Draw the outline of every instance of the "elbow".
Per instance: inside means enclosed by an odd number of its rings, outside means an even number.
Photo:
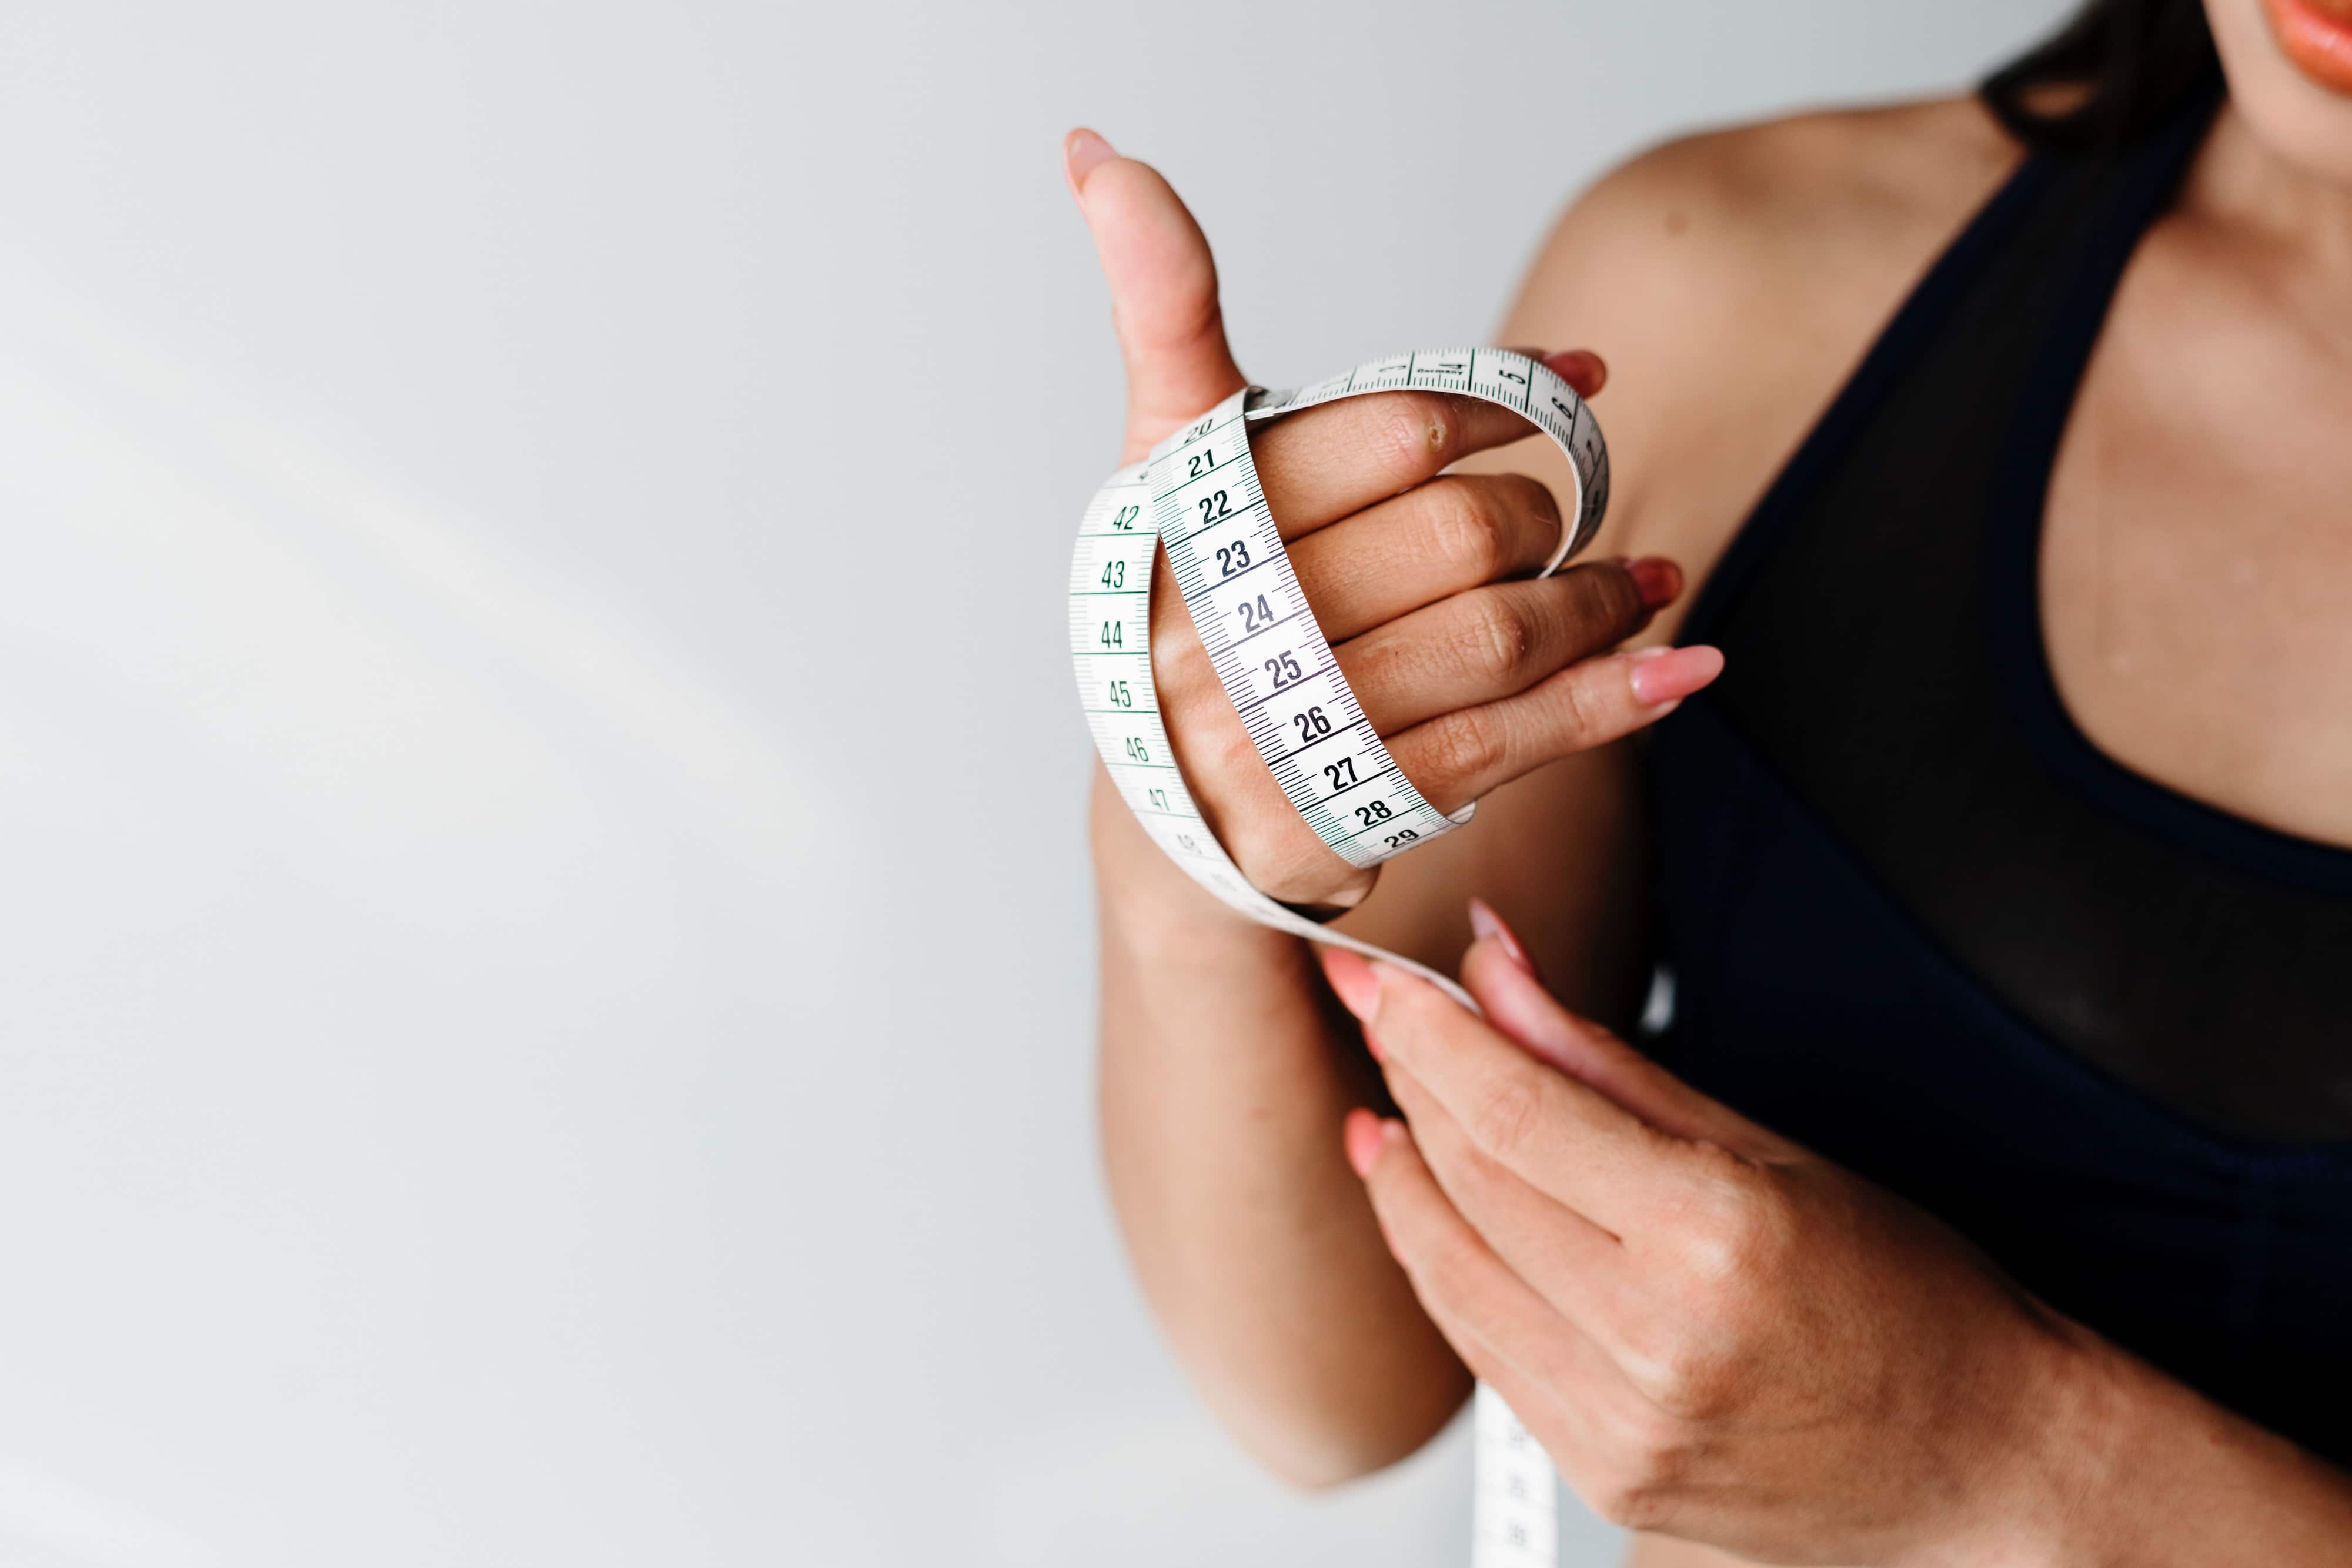
[[[1285,1485],[1303,1494],[1326,1491],[1371,1476],[1412,1457],[1444,1429],[1469,1394],[1467,1373],[1459,1375],[1387,1383],[1370,1379],[1352,1388],[1232,1390],[1233,1397],[1209,1399],[1223,1427],[1258,1465]]]
[[[1359,1444],[1290,1441],[1280,1448],[1244,1445],[1262,1467],[1285,1486],[1303,1495],[1326,1492],[1375,1474],[1409,1457],[1428,1440],[1425,1436],[1421,1441],[1392,1450],[1374,1450]]]

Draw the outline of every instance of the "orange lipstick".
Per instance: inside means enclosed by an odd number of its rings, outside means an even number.
[[[2334,92],[2352,96],[2352,0],[2264,0],[2264,7],[2275,38],[2292,64],[2311,80]]]

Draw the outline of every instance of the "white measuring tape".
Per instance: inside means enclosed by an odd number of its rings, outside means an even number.
[[[1155,550],[1163,545],[1202,643],[1261,756],[1300,817],[1341,857],[1367,868],[1471,820],[1475,803],[1448,816],[1431,806],[1398,767],[1356,701],[1297,580],[1251,459],[1247,426],[1344,397],[1412,389],[1481,399],[1519,413],[1562,448],[1578,477],[1548,575],[1591,538],[1606,509],[1610,475],[1605,443],[1583,400],[1553,371],[1522,354],[1485,348],[1400,354],[1294,392],[1245,389],[1160,443],[1145,461],[1114,474],[1086,508],[1074,552],[1069,590],[1070,644],[1089,727],[1114,784],[1151,838],[1200,884],[1255,921],[1316,942],[1339,946],[1419,973],[1469,1004],[1453,978],[1311,921],[1251,886],[1209,829],[1183,783],[1156,700],[1148,640]],[[1500,1399],[1482,1385],[1475,1403],[1474,1568],[1549,1568],[1556,1561],[1556,1479],[1549,1459]]]

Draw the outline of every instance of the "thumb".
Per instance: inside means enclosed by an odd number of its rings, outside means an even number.
[[[1065,139],[1066,169],[1072,190],[1092,233],[1111,294],[1114,323],[1129,378],[1129,422],[1123,462],[1141,457],[1159,440],[1246,384],[1226,342],[1219,303],[1214,263],[1204,235],[1168,183],[1150,165],[1118,156],[1103,137],[1081,128]]]

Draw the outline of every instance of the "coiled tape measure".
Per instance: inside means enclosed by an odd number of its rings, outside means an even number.
[[[1404,776],[1362,712],[1297,581],[1251,458],[1249,426],[1346,397],[1411,389],[1479,399],[1517,413],[1563,450],[1578,481],[1547,576],[1591,539],[1607,507],[1610,464],[1601,432],[1583,402],[1559,374],[1523,354],[1481,348],[1399,354],[1293,392],[1247,387],[1160,443],[1145,461],[1115,473],[1086,507],[1074,551],[1068,595],[1070,646],[1088,727],[1113,782],[1150,838],[1196,881],[1231,906],[1266,925],[1409,968],[1470,1003],[1453,978],[1312,921],[1251,886],[1211,831],[1184,785],[1155,697],[1149,640],[1154,554],[1164,545],[1177,586],[1222,685],[1285,796],[1322,841],[1351,863],[1368,868],[1472,820],[1475,804],[1443,814]],[[1550,1568],[1557,1559],[1556,1479],[1548,1458],[1492,1391],[1480,1385],[1473,1415],[1477,1458],[1473,1568]]]

